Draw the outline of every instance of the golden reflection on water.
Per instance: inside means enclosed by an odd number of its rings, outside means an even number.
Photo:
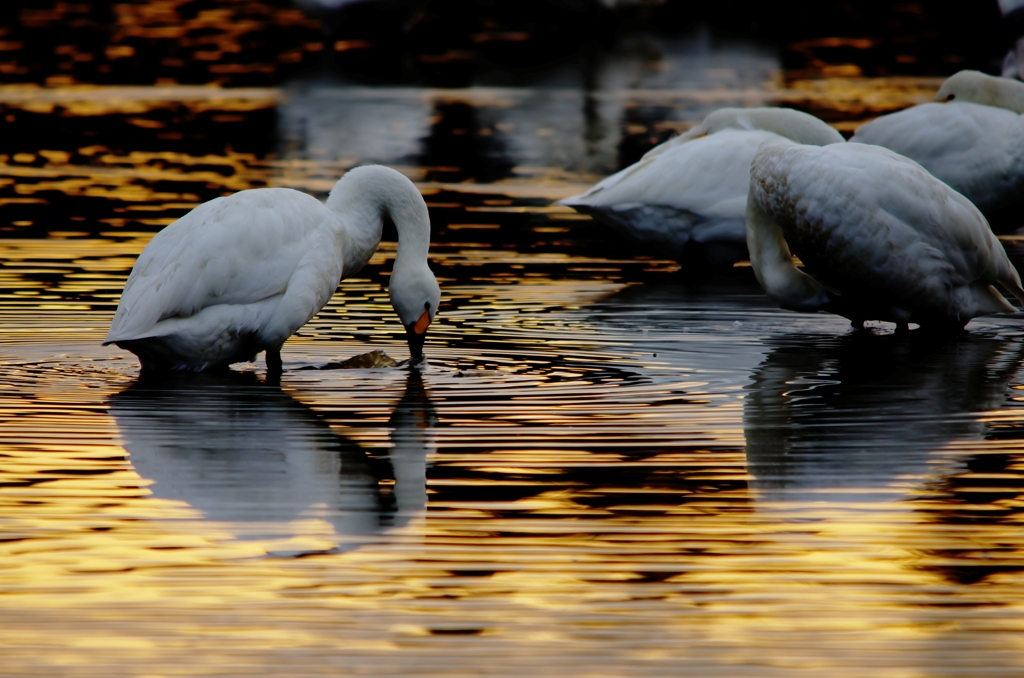
[[[840,321],[811,315],[793,335],[794,315],[774,310],[747,286],[691,292],[664,283],[626,287],[596,279],[486,279],[523,259],[521,252],[488,252],[436,247],[437,270],[469,265],[481,275],[451,280],[422,383],[403,370],[299,370],[380,346],[401,357],[401,335],[378,284],[357,280],[287,347],[284,388],[262,386],[259,367],[225,378],[138,385],[130,356],[98,346],[127,270],[149,235],[119,234],[115,237],[3,241],[4,290],[36,289],[55,306],[42,309],[12,293],[0,301],[4,319],[0,480],[0,603],[7,665],[20,675],[95,672],[126,676],[143,666],[159,675],[215,670],[231,673],[410,672],[450,675],[500,663],[499,676],[591,668],[595,675],[696,669],[729,673],[755,664],[762,673],[904,666],[908,672],[970,669],[980,652],[1009,673],[1020,668],[1024,544],[1019,527],[1024,464],[1016,443],[1019,337],[1000,325],[984,326],[959,346],[922,349],[890,334],[847,341]],[[873,352],[876,371],[864,373],[857,350]],[[394,248],[386,247],[370,265],[384,267]],[[556,257],[566,271],[586,257]],[[906,367],[885,379],[886,359]]]
[[[220,148],[204,139],[187,149],[154,143],[143,150],[114,150],[117,135],[106,132],[101,144],[10,153],[0,168],[3,209],[22,210],[0,248],[0,614],[5,673],[16,675],[335,675],[339,673],[451,675],[617,675],[694,673],[968,675],[983,663],[997,676],[1019,673],[1024,663],[1024,467],[1019,366],[1024,339],[1011,320],[974,322],[970,336],[943,345],[880,331],[855,337],[837,317],[796,315],[774,309],[747,277],[691,289],[671,281],[674,264],[615,244],[593,224],[549,204],[588,176],[541,168],[486,185],[420,181],[435,223],[432,263],[444,290],[444,304],[426,344],[431,366],[420,377],[402,369],[315,369],[377,348],[404,359],[404,335],[390,308],[385,285],[396,246],[389,242],[286,347],[282,387],[262,384],[263,365],[245,365],[226,376],[139,383],[133,356],[100,344],[133,261],[157,229],[200,200],[248,186],[289,184],[322,193],[348,160]],[[922,94],[873,82],[877,109]],[[188,101],[151,110],[187,110]]]

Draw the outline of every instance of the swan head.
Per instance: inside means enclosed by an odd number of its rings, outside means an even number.
[[[972,103],[1010,109],[1018,113],[1024,113],[1024,83],[1014,79],[992,76],[974,70],[963,70],[951,76],[943,83],[935,97],[935,101],[946,103],[951,101]]]
[[[394,267],[389,286],[389,295],[392,305],[405,328],[411,357],[414,362],[421,360],[423,356],[423,347],[427,330],[436,315],[440,302],[440,289],[437,280],[424,261],[422,266],[410,267]]]

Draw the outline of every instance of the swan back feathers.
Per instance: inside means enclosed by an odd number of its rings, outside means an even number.
[[[767,107],[754,108],[723,108],[710,113],[701,124],[678,137],[677,141],[685,141],[707,135],[711,135],[726,129],[753,131],[768,131],[798,143],[821,146],[845,141],[839,132],[821,120],[811,115],[791,109]]]
[[[312,196],[285,187],[246,190],[202,204],[155,235],[141,254],[128,279],[105,343],[148,337],[159,322],[169,318],[188,318],[205,308],[216,305],[250,305],[280,297],[287,289],[293,273],[312,257],[335,256],[341,245],[337,238],[339,228],[336,217]]]

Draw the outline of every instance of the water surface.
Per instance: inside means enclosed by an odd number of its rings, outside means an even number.
[[[1021,449],[1024,334],[1015,319],[975,321],[963,337],[940,342],[880,325],[856,334],[840,317],[782,312],[768,303],[746,268],[696,287],[681,284],[670,261],[619,240],[591,221],[551,204],[616,166],[659,134],[687,128],[716,105],[789,102],[824,114],[845,131],[871,116],[929,97],[930,79],[781,82],[767,68],[764,79],[646,90],[619,84],[591,92],[562,86],[454,90],[352,88],[301,83],[290,88],[221,92],[181,88],[77,89],[0,92],[13,133],[0,142],[0,312],[0,615],[5,675],[494,675],[863,674],[871,670],[904,675],[1015,675],[1024,670],[1024,460]],[[396,246],[388,243],[285,348],[281,386],[264,384],[262,363],[239,366],[232,374],[140,381],[134,356],[100,344],[133,261],[154,232],[202,200],[243,188],[284,184],[322,195],[345,168],[366,161],[390,162],[416,180],[430,205],[435,237],[430,260],[444,291],[443,307],[428,337],[426,369],[317,369],[377,348],[404,359],[403,332],[389,306],[385,285]]]

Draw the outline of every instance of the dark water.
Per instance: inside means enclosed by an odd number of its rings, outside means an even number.
[[[440,87],[532,85],[556,77],[575,86],[593,88],[593,67],[630,56],[656,65],[674,50],[663,48],[664,40],[706,26],[721,38],[754,41],[777,50],[789,77],[942,76],[963,68],[997,71],[1003,54],[1017,40],[1016,26],[1001,20],[997,2],[946,3],[881,0],[824,3],[813,0],[781,0],[772,4],[740,0],[700,3],[648,0],[519,0],[514,3],[435,0],[161,0],[157,2],[122,0],[6,0],[0,8],[0,77],[5,82],[49,85],[211,83],[234,87],[275,85],[293,77],[323,72],[352,83],[397,84]]]
[[[962,338],[940,342],[880,325],[856,334],[839,317],[781,312],[766,301],[746,267],[697,287],[680,283],[673,264],[554,204],[719,106],[783,103],[817,113],[848,133],[862,120],[930,98],[936,78],[783,78],[778,52],[696,33],[660,44],[666,57],[652,68],[641,47],[593,68],[591,89],[572,84],[569,70],[528,86],[493,83],[465,89],[344,86],[301,77],[283,86],[219,91],[184,87],[0,89],[0,229],[0,675],[580,675],[1016,675],[1024,671],[1024,395],[1024,333],[1015,319],[976,320]],[[291,186],[322,196],[345,169],[366,161],[393,164],[417,182],[430,206],[435,238],[430,257],[445,298],[427,342],[427,369],[313,369],[376,349],[406,358],[403,334],[386,297],[393,242],[287,345],[281,386],[263,384],[263,364],[243,365],[228,375],[139,382],[133,356],[100,346],[130,267],[153,233],[204,199],[255,186]],[[1016,238],[1005,242],[1019,262]]]
[[[96,345],[110,314],[65,303],[31,311],[12,293],[4,304],[2,465],[3,540],[0,578],[6,673],[20,675],[328,674],[646,674],[678,671],[779,674],[897,669],[926,675],[971,674],[980,657],[1007,676],[1020,669],[1023,463],[1019,447],[1022,334],[1011,322],[975,323],[969,336],[940,344],[881,331],[853,335],[840,319],[777,312],[748,284],[689,289],[667,281],[627,286],[591,279],[594,262],[562,261],[562,275],[513,275],[523,255],[482,253],[480,279],[447,283],[445,312],[430,346],[428,370],[299,370],[377,347],[403,352],[383,294],[370,282],[350,286],[287,349],[282,387],[263,385],[259,368],[225,376],[138,383],[132,359]],[[69,288],[116,286],[128,246],[103,243],[58,274]],[[19,251],[26,265],[56,267],[67,241],[45,240]]]

